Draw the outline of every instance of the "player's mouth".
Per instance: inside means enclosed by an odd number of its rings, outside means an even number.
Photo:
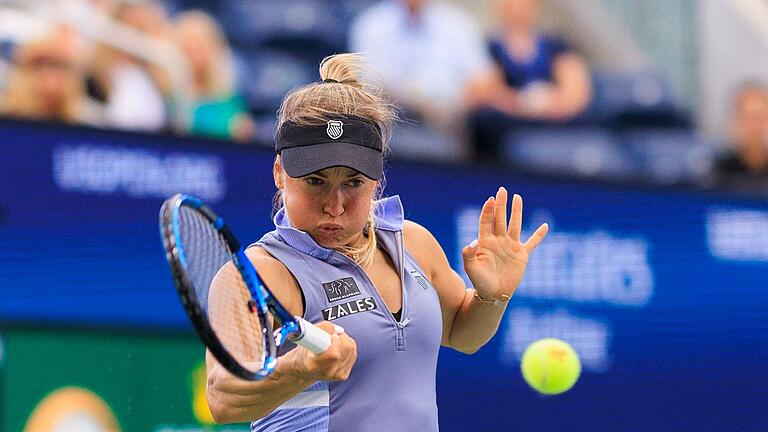
[[[343,231],[343,226],[336,224],[322,224],[318,226],[319,230],[323,233],[330,236],[334,236]]]

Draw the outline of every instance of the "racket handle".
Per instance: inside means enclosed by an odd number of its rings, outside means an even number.
[[[300,335],[291,341],[306,348],[313,353],[318,354],[326,351],[331,343],[331,338],[330,334],[324,331],[313,324],[301,318],[295,317],[302,331]]]

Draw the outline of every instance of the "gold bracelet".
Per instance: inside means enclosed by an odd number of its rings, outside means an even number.
[[[475,290],[474,296],[477,301],[481,303],[492,304],[495,306],[498,306],[509,301],[511,297],[507,295],[501,294],[501,298],[485,299],[479,296],[479,294]]]

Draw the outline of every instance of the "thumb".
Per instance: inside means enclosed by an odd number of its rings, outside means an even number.
[[[331,323],[327,321],[322,321],[315,324],[315,326],[326,332],[330,334],[341,334],[345,332],[344,328],[335,324]]]
[[[464,247],[462,251],[462,256],[465,261],[471,261],[475,259],[477,250],[478,241],[475,238],[469,245]]]

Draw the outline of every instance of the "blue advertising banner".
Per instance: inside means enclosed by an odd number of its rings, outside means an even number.
[[[511,301],[504,320],[493,340],[472,357],[444,349],[438,367],[438,399],[442,430],[626,430],[730,430],[749,431],[768,430],[768,371],[764,363],[768,355],[768,202],[718,194],[531,178],[497,168],[420,165],[391,161],[387,170],[387,195],[400,194],[408,217],[430,229],[441,243],[455,268],[461,273],[460,249],[476,237],[480,205],[502,185],[525,198],[524,227],[528,234],[542,222],[550,223],[550,234],[531,259],[527,276]],[[161,201],[176,192],[194,193],[209,201],[244,242],[254,241],[271,228],[273,154],[269,149],[240,147],[229,143],[24,123],[0,123],[0,307],[2,321],[65,325],[189,329],[171,282],[158,233],[157,216]],[[519,360],[528,344],[545,336],[566,339],[581,356],[584,373],[574,388],[561,396],[543,397],[528,389],[519,373]]]

